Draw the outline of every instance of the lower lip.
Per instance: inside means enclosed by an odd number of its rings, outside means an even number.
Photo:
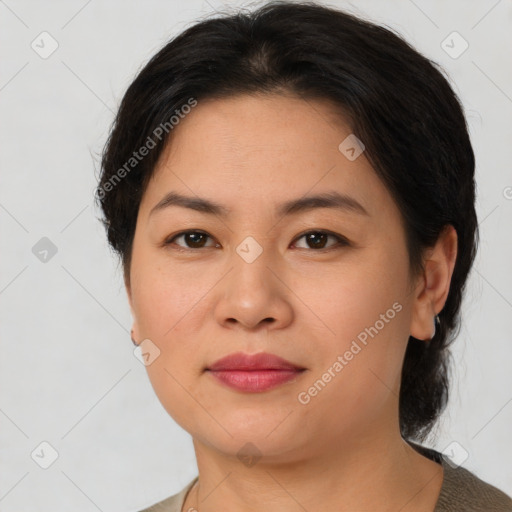
[[[230,370],[224,370],[222,371],[209,371],[213,376],[229,387],[240,391],[255,392],[267,391],[292,380],[301,374],[303,370],[256,370],[252,371]]]

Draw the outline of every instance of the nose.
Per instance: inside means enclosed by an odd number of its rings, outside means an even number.
[[[292,306],[293,294],[286,284],[286,274],[278,264],[265,255],[265,250],[255,261],[247,262],[235,253],[232,261],[233,267],[218,285],[220,285],[218,298],[215,308],[215,316],[218,323],[228,328],[254,331],[285,328],[293,321],[293,310]]]

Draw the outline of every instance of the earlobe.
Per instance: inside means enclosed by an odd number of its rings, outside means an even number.
[[[417,339],[427,341],[431,339],[435,333],[437,314],[443,309],[448,296],[457,254],[457,234],[453,226],[449,225],[442,230],[434,247],[429,249],[424,261],[424,270],[419,279],[412,310],[411,325],[411,331],[410,335]]]
[[[132,343],[137,346],[140,342],[140,336],[138,331],[139,331],[136,319],[132,309],[132,315],[133,321],[130,335],[131,337]]]
[[[139,342],[137,342],[138,336],[137,331],[138,331],[134,313],[132,297],[131,293],[131,289],[129,281],[125,274],[124,279],[125,288],[127,295],[130,309],[133,320],[133,323],[130,335],[132,343],[136,346],[138,346]]]

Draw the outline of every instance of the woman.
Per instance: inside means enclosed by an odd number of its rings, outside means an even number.
[[[475,256],[478,236],[475,208],[474,157],[461,105],[443,75],[426,59],[391,31],[319,4],[274,2],[254,11],[199,22],[168,43],[142,70],[126,92],[103,155],[102,173],[97,191],[110,244],[120,254],[133,321],[132,340],[138,347],[153,387],[164,408],[193,438],[199,475],[180,492],[146,511],[269,511],[368,510],[391,511],[512,510],[511,498],[454,462],[421,445],[447,402],[447,348],[457,331],[464,286]]]

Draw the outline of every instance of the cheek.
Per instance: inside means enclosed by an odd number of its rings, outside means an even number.
[[[158,343],[166,346],[176,333],[180,332],[186,323],[189,330],[194,328],[189,319],[194,318],[194,311],[213,284],[213,280],[191,267],[177,265],[171,266],[158,256],[143,254],[134,265],[135,270],[132,288],[134,308],[141,334],[149,338],[154,338]]]
[[[141,336],[152,340],[160,351],[158,356],[146,369],[150,382],[157,397],[170,416],[187,431],[191,425],[205,421],[201,411],[197,405],[197,399],[201,403],[207,403],[201,396],[196,386],[202,370],[202,363],[200,343],[201,339],[200,330],[202,323],[197,315],[204,314],[205,299],[201,300],[213,285],[213,280],[186,271],[182,268],[166,269],[165,265],[152,261],[139,258],[132,283],[134,311]]]
[[[401,322],[401,317],[397,313],[398,305],[393,308],[393,304],[398,303],[404,308],[404,304],[407,276],[406,272],[407,266],[402,254],[392,254],[384,248],[380,250],[376,248],[355,254],[354,258],[339,265],[330,265],[327,271],[316,272],[314,276],[310,273],[302,279],[295,279],[297,293],[317,316],[322,319],[327,329],[327,334],[333,341],[336,349],[342,349],[348,341],[356,337],[377,322],[380,332],[389,332]],[[380,321],[382,314],[385,328]]]
[[[343,400],[346,405],[352,404],[355,408],[364,401],[377,403],[389,395],[391,389],[395,389],[399,381],[407,338],[408,306],[406,302],[407,267],[404,255],[383,250],[368,251],[352,264],[337,268],[331,267],[329,278],[322,276],[306,284],[297,294],[302,297],[308,296],[307,302],[311,309],[316,312],[328,329],[324,329],[324,336],[319,337],[316,342],[317,349],[321,347],[321,358],[318,362],[316,373],[311,375],[311,382],[322,378],[322,374],[330,369],[338,377],[333,379],[332,391],[336,396],[336,400]]]

